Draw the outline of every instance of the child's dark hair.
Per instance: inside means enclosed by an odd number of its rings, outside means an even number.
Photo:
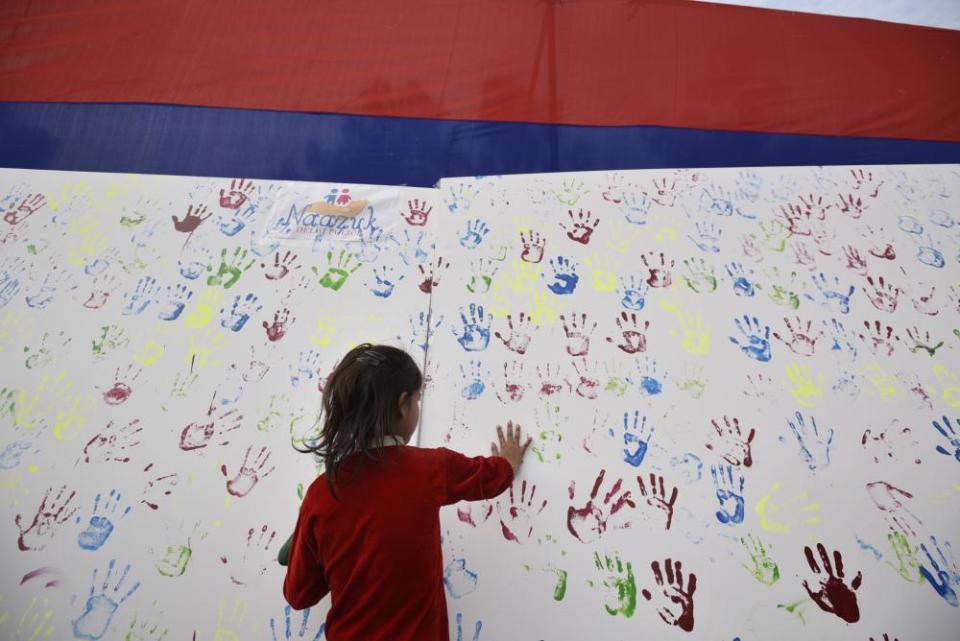
[[[336,498],[334,483],[338,480],[340,463],[349,455],[358,451],[370,459],[379,460],[377,449],[382,446],[385,436],[389,435],[396,415],[400,395],[405,392],[412,395],[422,387],[423,377],[419,367],[408,353],[395,347],[365,343],[350,350],[340,361],[328,379],[323,390],[320,433],[314,443],[304,449],[294,446],[298,451],[314,454],[323,461],[331,495]]]

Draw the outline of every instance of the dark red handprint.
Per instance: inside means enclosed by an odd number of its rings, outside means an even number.
[[[28,194],[16,208],[9,209],[4,215],[4,221],[11,225],[16,225],[24,221],[46,204],[46,198],[41,194]]]
[[[568,318],[564,315],[560,315],[565,336],[567,340],[566,351],[572,356],[584,356],[589,353],[591,336],[597,325],[596,321],[590,324],[587,315],[582,312],[579,316],[575,313]]]
[[[591,211],[580,209],[575,215],[572,210],[568,210],[568,214],[570,222],[560,224],[566,232],[567,237],[574,241],[584,245],[588,244],[593,232],[597,227],[600,221],[595,217]]]
[[[621,338],[607,337],[607,341],[616,345],[619,349],[628,354],[632,354],[645,352],[647,348],[646,332],[650,326],[650,321],[639,322],[636,313],[630,313],[623,311],[617,319],[616,323],[621,333]]]
[[[205,205],[199,205],[194,210],[194,205],[190,204],[188,209],[182,220],[178,219],[176,215],[171,216],[176,231],[186,233],[191,233],[197,229],[202,222],[209,218],[212,214]]]
[[[522,247],[521,258],[524,262],[533,263],[540,263],[543,259],[545,247],[545,240],[540,233],[533,230],[519,233]]]
[[[818,564],[810,547],[806,546],[804,551],[810,569],[818,575],[826,575],[820,577],[819,590],[813,591],[805,579],[803,585],[809,595],[820,608],[826,612],[832,613],[850,624],[858,621],[860,617],[855,591],[860,587],[862,580],[862,575],[859,571],[848,587],[846,584],[842,557],[839,551],[834,551],[834,561],[832,565],[826,549],[822,543],[818,543],[817,547],[822,567]]]
[[[697,585],[697,576],[690,572],[685,589],[681,562],[667,558],[664,563],[664,570],[666,574],[666,582],[658,561],[652,561],[651,566],[654,577],[662,597],[658,599],[661,604],[657,611],[662,620],[670,625],[674,625],[687,632],[692,631],[694,626],[694,607],[693,598]],[[644,589],[640,592],[644,598],[649,601],[654,597],[650,590]]]
[[[46,548],[46,541],[54,535],[56,528],[68,520],[78,511],[79,506],[68,510],[68,506],[76,494],[76,490],[71,490],[68,496],[64,498],[67,488],[64,484],[53,499],[49,498],[54,488],[48,488],[29,526],[24,529],[20,513],[15,516],[15,523],[20,533],[18,539],[18,546],[21,551],[40,550]]]
[[[221,188],[220,193],[219,202],[221,207],[234,210],[238,209],[248,200],[249,196],[253,193],[254,185],[252,181],[240,178],[231,180],[229,191]]]
[[[671,525],[674,508],[678,494],[678,487],[673,487],[668,500],[663,477],[650,472],[649,479],[649,491],[642,476],[637,476],[640,494],[645,500],[648,505],[663,512],[666,516],[666,520],[665,529],[669,530]]]
[[[536,491],[536,485],[531,484],[528,495],[527,481],[522,480],[519,502],[515,499],[513,484],[509,489],[509,507],[504,506],[501,502],[497,504],[503,536],[506,540],[521,543],[521,538],[529,540],[534,527],[533,518],[540,514],[545,508],[548,502],[545,498],[538,506],[534,505],[534,499]]]
[[[425,226],[427,222],[432,209],[426,201],[421,201],[416,198],[408,202],[408,212],[403,216],[405,221],[412,226]]]
[[[227,480],[226,489],[230,495],[240,498],[246,496],[256,485],[259,481],[274,471],[276,467],[270,467],[267,471],[263,471],[272,453],[265,446],[261,448],[253,464],[248,464],[252,446],[248,446],[241,466],[235,477]],[[229,477],[226,464],[221,466],[221,471],[224,476]]]
[[[602,468],[595,481],[589,499],[583,507],[577,509],[572,505],[568,506],[567,519],[567,528],[572,535],[583,543],[589,543],[603,535],[606,531],[611,518],[627,506],[635,509],[636,505],[632,498],[629,490],[621,493],[622,479],[618,479],[604,496],[600,503],[595,502],[604,479],[606,470]],[[572,481],[568,493],[572,501],[575,495],[575,485]],[[628,522],[615,527],[622,528],[630,528],[630,523]]]
[[[902,290],[891,283],[886,282],[882,275],[875,281],[872,276],[867,276],[867,282],[871,289],[864,287],[862,289],[876,309],[887,312],[892,313],[896,310],[898,302],[898,297]]]
[[[268,268],[266,263],[259,264],[264,271],[264,275],[267,280],[279,280],[285,277],[292,271],[300,268],[301,264],[297,264],[298,255],[287,250],[281,259],[279,251],[275,252],[274,257],[273,266]]]
[[[674,260],[666,258],[663,253],[658,253],[651,252],[640,257],[642,261],[649,273],[646,281],[649,286],[655,288],[669,288],[672,283],[672,273],[671,271],[675,264]]]
[[[83,462],[87,463],[112,461],[125,463],[130,461],[128,450],[140,444],[139,435],[143,428],[139,426],[140,420],[135,418],[122,427],[114,428],[115,421],[111,420],[102,431],[91,438],[84,447],[81,455],[76,464]]]
[[[508,314],[506,318],[508,326],[508,331],[505,335],[498,331],[494,333],[495,337],[501,340],[506,348],[518,354],[525,354],[529,346],[531,338],[530,330],[531,328],[531,318],[521,311],[515,323],[512,315]]]
[[[713,440],[706,444],[707,449],[712,451],[716,449],[722,456],[725,461],[731,465],[749,467],[753,464],[751,444],[755,436],[755,429],[751,428],[746,438],[744,440],[739,419],[734,417],[723,416],[723,425],[721,426],[716,419],[710,420],[716,433]]]
[[[442,256],[438,257],[435,265],[429,265],[429,272],[424,267],[422,263],[417,265],[422,277],[422,281],[419,286],[420,291],[424,293],[431,293],[434,287],[439,286],[443,271],[449,268],[450,264],[449,260],[446,260]]]
[[[262,325],[266,332],[266,335],[269,341],[275,342],[281,339],[286,333],[290,325],[294,322],[295,318],[290,318],[290,311],[287,307],[275,312],[273,322],[269,324],[265,321],[262,321]]]

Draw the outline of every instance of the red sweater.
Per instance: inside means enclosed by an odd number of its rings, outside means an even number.
[[[326,638],[333,641],[449,641],[449,627],[443,581],[443,564],[440,537],[439,507],[463,500],[480,500],[497,496],[513,482],[513,471],[507,459],[500,457],[468,457],[445,448],[431,449],[399,446],[382,448],[383,463],[375,463],[356,453],[343,462],[337,487],[338,501],[330,495],[325,475],[319,476],[310,486],[301,507],[295,530],[283,590],[287,602],[297,610],[315,605],[330,591],[332,603],[327,616]]]

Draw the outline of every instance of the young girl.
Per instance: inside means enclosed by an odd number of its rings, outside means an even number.
[[[445,448],[429,449],[406,446],[418,425],[422,374],[413,359],[403,350],[387,346],[363,344],[347,353],[328,380],[323,393],[323,427],[316,446],[301,451],[311,452],[322,458],[326,469],[309,487],[301,507],[289,551],[288,567],[283,589],[286,600],[297,610],[316,605],[329,591],[332,603],[327,616],[326,634],[329,641],[447,641],[449,637],[440,540],[439,507],[461,501],[494,498],[510,486],[531,440],[521,444],[520,428],[508,422],[506,434],[497,426],[499,445],[491,444],[493,456],[469,458]]]

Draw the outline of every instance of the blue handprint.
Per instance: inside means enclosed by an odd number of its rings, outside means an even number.
[[[192,298],[193,292],[183,284],[178,284],[175,286],[166,286],[167,301],[158,314],[158,318],[167,321],[174,321],[181,315],[190,299]]]
[[[796,421],[787,418],[788,424],[800,448],[800,454],[810,470],[827,467],[830,462],[830,450],[835,432],[831,427],[822,434],[816,422],[815,416],[810,415],[809,423],[798,410],[795,414]],[[785,437],[780,437],[781,442],[785,442]]]
[[[737,296],[746,297],[754,297],[759,286],[751,279],[753,274],[752,270],[745,271],[741,263],[737,262],[731,262],[726,265],[726,270],[733,283],[734,292]]]
[[[634,410],[631,424],[629,412],[624,412],[623,421],[623,440],[625,447],[623,451],[624,461],[634,467],[639,467],[647,454],[650,442],[654,433],[654,426],[647,426],[647,417],[641,415],[639,410]],[[608,431],[610,435],[614,436],[614,431],[611,427]]]
[[[14,277],[6,271],[0,279],[0,308],[5,307],[16,295],[20,290],[21,287],[19,279]]]
[[[622,297],[620,303],[625,309],[633,311],[641,311],[645,306],[645,298],[649,290],[649,285],[644,279],[631,275],[628,279],[624,278],[619,278],[618,291]]]
[[[917,235],[922,234],[924,230],[923,226],[919,220],[912,216],[906,215],[898,217],[898,227],[904,232]]]
[[[701,251],[709,253],[716,253],[720,251],[720,238],[723,233],[723,229],[710,222],[695,222],[696,236],[688,236]]]
[[[473,592],[476,588],[478,580],[478,574],[466,568],[466,559],[455,557],[445,567],[443,582],[450,596],[457,599]]]
[[[186,280],[196,280],[203,274],[206,272],[206,264],[198,260],[196,261],[192,261],[185,263],[180,262],[179,272]]]
[[[459,241],[462,246],[467,249],[475,249],[480,245],[489,232],[488,226],[481,219],[472,219],[466,223],[466,229]]]
[[[758,318],[744,315],[742,321],[738,318],[734,319],[735,325],[746,340],[742,342],[736,337],[730,335],[729,340],[741,350],[748,357],[761,362],[767,362],[771,360],[770,337],[770,326],[764,326],[762,330]]]
[[[623,193],[622,207],[625,212],[625,218],[628,223],[639,225],[645,225],[653,202],[644,191],[632,191]]]
[[[459,331],[453,327],[454,336],[457,336],[457,341],[464,350],[470,352],[486,350],[490,340],[490,327],[492,320],[492,316],[486,315],[482,306],[471,303],[468,308],[469,316],[461,306],[460,313],[463,326]]]
[[[375,282],[374,286],[370,288],[371,293],[380,298],[387,298],[391,296],[397,283],[406,277],[402,273],[397,277],[393,279],[392,274],[395,270],[392,266],[386,265],[377,266],[373,271]]]
[[[947,440],[948,446],[937,445],[936,450],[940,453],[948,456],[952,456],[960,463],[960,439],[947,416],[942,417],[943,424],[942,425],[936,420],[932,421],[933,427]],[[957,422],[960,423],[960,418]]]
[[[462,624],[463,618],[462,613],[458,612],[456,615],[456,641],[464,641]],[[474,633],[472,639],[469,641],[479,641],[480,634],[482,627],[482,620],[477,620],[474,627]]]
[[[671,464],[685,479],[689,484],[698,481],[702,478],[702,472],[703,464],[700,458],[694,454],[689,452],[682,455],[671,458]]]
[[[124,293],[124,299],[129,301],[123,309],[123,314],[128,315],[137,315],[143,312],[149,305],[152,301],[150,295],[153,291],[156,285],[156,279],[147,275],[139,280],[134,291]]]
[[[846,289],[840,284],[838,276],[832,279],[832,283],[828,282],[827,277],[822,273],[811,277],[814,284],[820,292],[822,297],[822,302],[827,308],[836,313],[847,314],[850,308],[850,299],[855,292],[855,288],[852,284]],[[805,297],[812,301],[817,302],[815,298],[809,294],[805,294]]]
[[[940,563],[936,561],[924,542],[920,546],[929,560],[932,570],[923,565],[920,566],[920,573],[929,583],[941,598],[954,607],[960,607],[960,601],[957,594],[957,587],[960,583],[960,566],[953,557],[951,546],[947,540],[943,545],[950,555],[950,559],[939,546],[935,537],[931,536],[930,538],[934,548],[939,555]]]
[[[86,529],[78,535],[78,544],[82,549],[92,551],[100,550],[115,529],[114,519],[121,500],[121,493],[113,488],[104,502],[103,509],[104,515],[97,514],[102,497],[99,492],[96,496],[93,511]],[[131,509],[129,504],[118,518],[123,518]]]
[[[22,440],[12,442],[6,445],[0,452],[0,470],[5,469],[12,469],[20,465],[22,455],[31,448],[32,444],[30,441]]]
[[[666,379],[668,374],[666,370],[662,374],[658,373],[657,360],[648,360],[646,361],[637,361],[637,368],[640,374],[639,387],[641,393],[647,396],[659,395],[663,390],[663,383]]]
[[[284,635],[282,641],[290,641],[294,639],[294,633],[291,619],[292,615],[292,608],[289,604],[284,607],[284,614],[285,622],[283,630]],[[307,608],[303,610],[301,622],[298,629],[296,638],[303,639],[307,638],[307,628],[311,613],[312,608]],[[277,623],[274,617],[271,617],[269,623],[273,641],[281,641],[281,638],[277,636]],[[319,641],[325,632],[325,623],[321,623],[315,635],[313,636],[312,641]]]
[[[107,573],[99,592],[96,592],[97,574],[99,569],[94,569],[89,596],[86,600],[84,612],[72,623],[74,637],[95,641],[100,640],[108,628],[116,611],[140,586],[140,581],[136,582],[119,600],[115,600],[120,593],[121,588],[130,570],[130,564],[126,565],[112,590],[108,589],[116,563],[116,559],[110,559]]]
[[[715,514],[719,522],[725,524],[736,524],[744,521],[744,507],[745,503],[743,493],[745,481],[743,475],[738,475],[737,481],[734,480],[733,467],[729,465],[725,466],[711,467],[711,474],[716,490],[716,496],[721,508]]]
[[[250,318],[251,314],[260,310],[263,306],[257,304],[259,298],[254,294],[249,292],[241,301],[241,295],[236,295],[229,314],[225,314],[225,309],[221,308],[220,312],[222,317],[220,322],[222,327],[227,328],[234,332],[238,332],[243,328]]]
[[[231,237],[235,235],[245,228],[248,223],[251,222],[256,211],[256,207],[251,204],[243,212],[235,213],[231,219],[220,222],[219,229],[226,237]]]
[[[577,265],[568,258],[562,256],[558,256],[554,259],[550,259],[549,263],[554,273],[554,282],[547,286],[554,294],[561,295],[571,294],[575,289],[579,281],[579,277],[577,273]]]
[[[431,312],[419,312],[417,316],[410,316],[411,334],[410,342],[421,349],[425,352],[427,351],[430,339],[434,331],[439,328],[443,320],[443,315],[438,315],[435,319]]]
[[[466,400],[475,400],[481,396],[485,390],[485,383],[482,376],[482,370],[480,361],[471,360],[466,371],[463,365],[460,366],[461,375],[463,380],[463,384],[461,394]]]
[[[918,247],[917,257],[920,262],[926,265],[939,269],[945,267],[945,259],[943,254],[937,246],[931,235],[928,235],[924,244]]]

